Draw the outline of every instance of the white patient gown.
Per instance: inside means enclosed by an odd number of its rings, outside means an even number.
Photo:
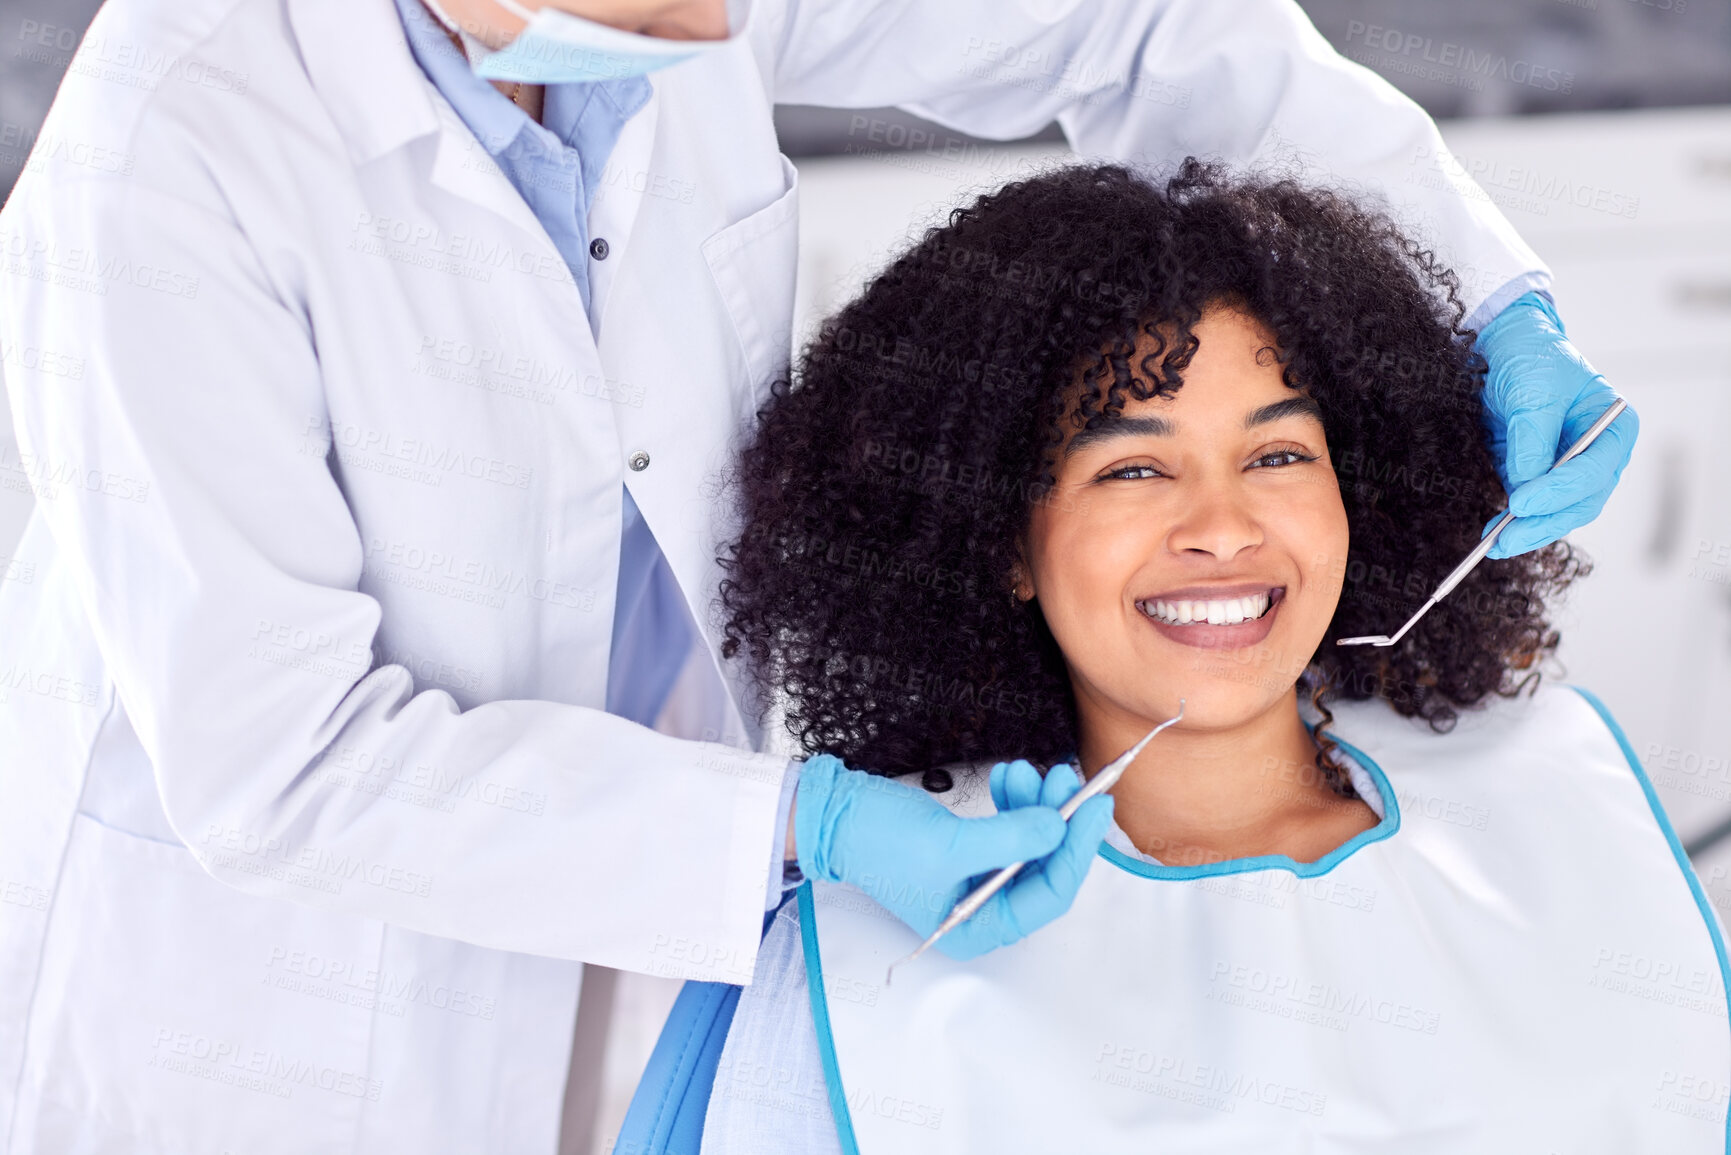
[[[1066,916],[1019,943],[965,963],[931,952],[884,984],[884,967],[916,946],[918,936],[855,889],[810,883],[781,910],[734,1016],[706,1114],[703,1154],[1001,1152],[1315,1153],[1661,1155],[1726,1152],[1731,1039],[1723,932],[1626,741],[1598,701],[1570,687],[1542,686],[1534,696],[1492,702],[1441,735],[1375,701],[1337,705],[1332,732],[1355,760],[1354,781],[1381,821],[1313,864],[1266,856],[1193,867],[1162,867],[1113,834]],[[992,811],[982,769],[961,774],[942,800],[962,814]]]

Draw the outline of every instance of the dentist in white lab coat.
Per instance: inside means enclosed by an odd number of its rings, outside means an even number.
[[[583,172],[581,226],[554,236],[541,189],[516,184],[410,50],[411,20],[388,0],[110,0],[85,38],[0,226],[0,357],[21,443],[0,481],[33,488],[37,507],[0,580],[0,1153],[552,1152],[557,1140],[582,963],[737,984],[749,982],[765,909],[779,896],[791,781],[718,649],[711,609],[727,518],[719,474],[789,352],[797,219],[795,170],[777,150],[771,103],[904,108],[982,137],[1017,138],[1057,119],[1079,152],[1175,162],[1190,152],[1245,162],[1276,156],[1388,198],[1466,276],[1466,304],[1480,323],[1549,280],[1541,262],[1450,164],[1430,120],[1375,76],[1338,58],[1290,3],[785,0],[659,4],[551,0],[559,8],[651,34],[736,34],[698,57],[658,71],[600,167]],[[522,23],[487,0],[446,6],[491,17],[506,37]]]

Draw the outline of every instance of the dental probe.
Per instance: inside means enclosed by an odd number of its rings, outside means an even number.
[[[1009,882],[1025,864],[1025,860],[1011,863],[997,872],[958,902],[951,912],[926,940],[907,956],[891,964],[886,970],[885,987],[890,986],[895,967],[914,960],[943,936],[977,912],[989,898]],[[1127,751],[1099,771],[1059,807],[1059,814],[1067,823],[1079,807],[1089,799],[1111,788],[1152,739],[1163,730],[1183,718],[1186,700],[1180,697],[1178,713],[1153,729]]]
[[[1392,646],[1435,605],[1468,575],[1485,556],[1502,531],[1515,518],[1511,510],[1505,513],[1458,566],[1443,581],[1429,598],[1394,635],[1360,636],[1336,640],[1338,646],[1357,645]],[[1553,468],[1575,457],[1587,448],[1627,406],[1626,399],[1619,397],[1556,461]]]

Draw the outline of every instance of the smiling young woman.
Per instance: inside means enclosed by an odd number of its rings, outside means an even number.
[[[1060,802],[1087,776],[1186,706],[1111,790],[1114,822],[1068,913],[1034,935],[974,960],[929,953],[883,980],[917,938],[859,889],[810,881],[778,912],[725,1036],[704,1041],[710,1072],[702,1152],[1395,1151],[1408,1155],[1726,1151],[1724,1111],[1694,1112],[1677,1089],[1731,1078],[1724,947],[1718,926],[1628,746],[1596,699],[1537,677],[1556,641],[1545,603],[1585,569],[1565,544],[1480,566],[1393,649],[1336,651],[1333,640],[1397,623],[1472,546],[1506,500],[1481,429],[1481,371],[1449,274],[1381,217],[1329,192],[1239,178],[1190,162],[1161,189],[1121,168],[1070,168],[1006,186],[933,229],[829,322],[770,400],[737,477],[743,517],[723,591],[729,647],[780,700],[812,766],[828,755],[887,776],[945,765],[926,785],[961,815]]]
[[[1310,764],[1318,749],[1299,716],[1293,679],[1243,679],[1244,669],[1300,670],[1308,665],[1338,606],[1350,533],[1318,405],[1286,385],[1274,336],[1243,309],[1216,303],[1195,324],[1196,349],[1183,373],[1184,387],[1171,396],[1129,400],[1110,419],[1078,429],[1069,413],[1050,496],[1031,509],[1023,562],[1014,567],[1017,598],[1034,601],[1067,660],[1076,705],[1083,767],[1103,766],[1186,699],[1185,721],[1162,739],[1158,757],[1142,757],[1113,790],[1119,825],[1137,847],[1172,865],[1275,853],[1311,862],[1377,822],[1377,815],[1360,799],[1341,800],[1318,774],[1278,794],[1264,790],[1266,764]],[[1144,335],[1135,356],[1157,359],[1167,338]]]

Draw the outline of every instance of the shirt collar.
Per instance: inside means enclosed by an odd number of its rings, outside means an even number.
[[[419,0],[395,0],[413,57],[428,78],[456,110],[486,150],[496,156],[505,151],[524,129],[537,127],[523,111],[486,80],[474,74],[465,56],[450,39],[446,29]]]
[[[443,93],[488,152],[496,157],[508,149],[526,130],[545,148],[578,147],[580,123],[591,100],[602,99],[612,106],[619,123],[631,118],[650,99],[653,89],[647,77],[639,76],[616,80],[549,85],[546,89],[542,124],[536,124],[521,108],[501,94],[488,80],[475,75],[470,64],[446,30],[420,0],[395,0],[414,58],[438,90]]]

